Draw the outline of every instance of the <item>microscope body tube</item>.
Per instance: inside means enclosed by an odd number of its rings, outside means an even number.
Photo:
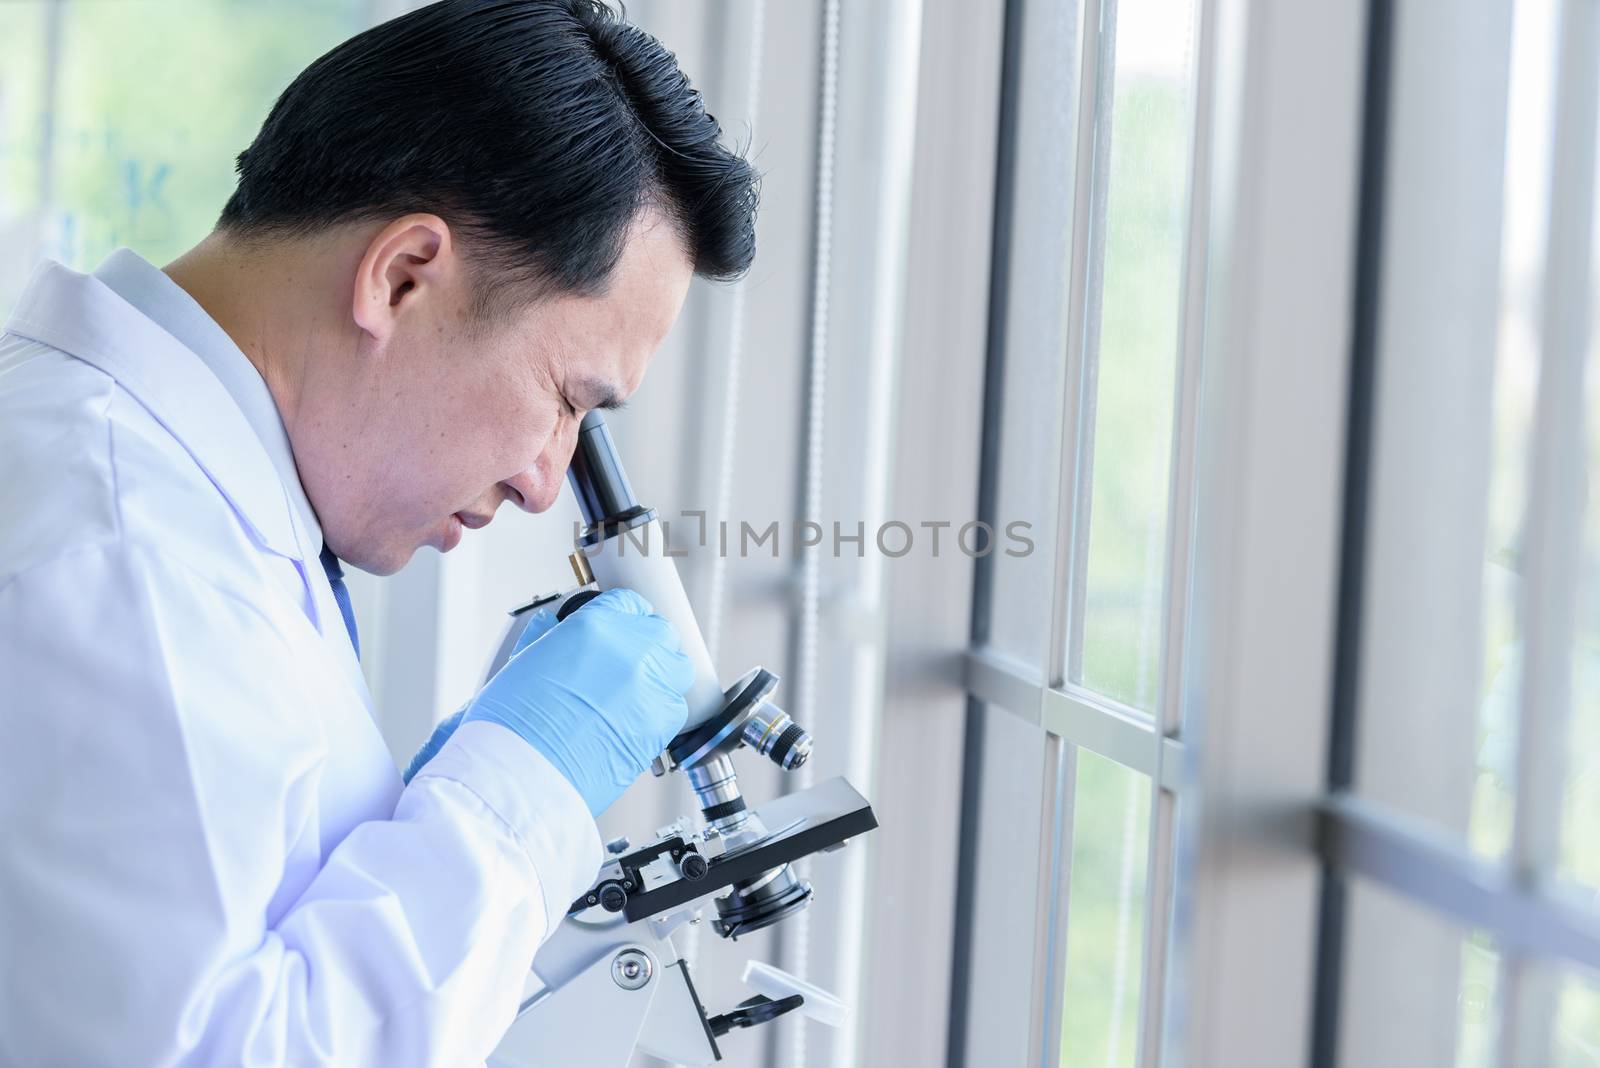
[[[683,731],[693,729],[719,713],[724,708],[724,692],[672,557],[667,556],[667,541],[659,520],[652,518],[649,522],[625,531],[617,531],[582,550],[600,590],[627,587],[648,600],[654,611],[669,620],[694,668],[694,682],[686,697],[688,715]]]

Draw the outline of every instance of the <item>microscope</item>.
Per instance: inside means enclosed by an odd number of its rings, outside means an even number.
[[[707,898],[715,908],[709,928],[727,941],[778,923],[808,906],[813,890],[790,866],[801,857],[834,850],[878,825],[869,803],[841,777],[751,807],[740,791],[733,756],[743,749],[791,772],[809,758],[814,743],[809,733],[771,700],[780,679],[766,668],[754,667],[727,688],[720,683],[655,512],[637,502],[602,414],[592,410],[583,419],[568,476],[585,523],[570,558],[578,586],[540,597],[516,610],[491,665],[491,675],[505,662],[535,608],[548,608],[561,620],[607,588],[631,587],[671,622],[695,670],[685,726],[651,768],[658,777],[678,770],[688,776],[700,819],[680,818],[637,847],[620,838],[607,845],[608,858],[588,891],[576,900],[531,964],[517,1018],[488,1063],[499,1068],[625,1068],[636,1050],[682,1065],[709,1065],[723,1058],[717,1039],[794,1012],[838,1027],[845,1007],[824,991],[765,963],[748,962],[744,977],[754,996],[714,1014],[702,1002],[671,936],[686,924],[699,923]]]

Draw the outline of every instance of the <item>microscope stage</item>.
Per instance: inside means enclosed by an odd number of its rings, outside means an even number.
[[[753,811],[770,833],[766,838],[710,860],[708,873],[699,880],[678,879],[628,898],[623,915],[631,922],[668,911],[793,860],[839,846],[850,838],[871,830],[878,825],[869,803],[842,777],[834,777],[808,789],[769,801]]]

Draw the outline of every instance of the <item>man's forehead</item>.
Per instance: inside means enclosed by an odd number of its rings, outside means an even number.
[[[639,325],[642,329],[655,329],[659,336],[664,336],[676,318],[694,272],[693,264],[679,226],[660,211],[648,208],[630,228],[612,278],[612,293],[644,319]]]
[[[610,284],[593,309],[603,324],[597,330],[606,335],[609,366],[591,363],[587,369],[578,369],[574,381],[588,379],[584,385],[594,387],[585,406],[604,409],[618,408],[644,375],[645,368],[678,319],[694,271],[674,224],[658,217],[634,226],[613,274]]]

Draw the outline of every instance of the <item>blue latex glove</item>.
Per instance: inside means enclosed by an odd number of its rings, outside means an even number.
[[[600,594],[509,660],[466,709],[462,722],[487,721],[507,727],[543,754],[575,786],[594,816],[606,809],[640,775],[681,729],[688,715],[684,696],[693,684],[693,668],[669,622],[631,589],[612,589]]]
[[[465,705],[439,724],[409,762],[402,775],[404,783],[409,783],[418,772],[443,746],[461,722],[466,710]],[[540,608],[531,614],[512,651],[512,657],[528,646],[557,624],[554,612]]]

